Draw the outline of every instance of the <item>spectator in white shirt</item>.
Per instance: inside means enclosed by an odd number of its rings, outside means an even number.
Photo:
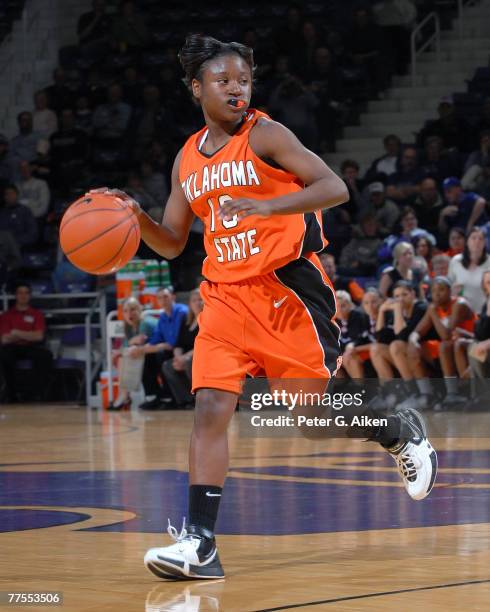
[[[33,125],[34,131],[40,134],[44,138],[48,139],[52,134],[58,130],[58,121],[56,113],[52,110],[48,108],[48,96],[44,90],[37,91],[34,96],[35,110],[33,114]]]
[[[49,209],[50,197],[50,190],[46,181],[32,176],[32,168],[30,163],[23,160],[20,164],[20,172],[21,178],[17,183],[17,187],[19,191],[19,202],[29,208],[35,218],[38,219],[46,215]]]
[[[487,253],[486,244],[486,236],[482,228],[474,227],[468,235],[463,253],[454,256],[450,261],[448,277],[452,285],[453,294],[462,295],[467,301],[474,312],[480,312],[485,301],[485,296],[482,287],[482,277],[484,272],[490,269],[490,257]]]

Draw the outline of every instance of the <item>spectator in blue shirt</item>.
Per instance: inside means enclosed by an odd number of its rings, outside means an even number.
[[[449,204],[442,209],[439,219],[439,232],[446,233],[454,226],[465,228],[467,234],[476,225],[483,225],[488,221],[488,217],[486,213],[486,200],[479,195],[473,192],[465,192],[462,187],[459,179],[455,177],[449,177],[444,180],[442,184],[446,201]]]
[[[145,362],[143,372],[143,385],[145,390],[146,400],[140,407],[144,409],[160,409],[162,405],[173,401],[170,392],[165,383],[160,385],[158,379],[161,374],[162,363],[173,356],[173,351],[182,325],[188,315],[188,305],[177,303],[173,287],[161,288],[157,293],[157,299],[163,310],[156,327],[148,342],[142,346],[132,346],[129,353],[136,357],[145,355]]]

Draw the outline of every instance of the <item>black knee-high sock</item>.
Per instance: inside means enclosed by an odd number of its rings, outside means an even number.
[[[221,487],[213,485],[191,485],[189,489],[189,524],[202,527],[214,533],[215,523],[216,523],[222,491]]]

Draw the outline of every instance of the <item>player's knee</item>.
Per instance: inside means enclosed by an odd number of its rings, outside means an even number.
[[[213,390],[204,389],[198,391],[196,402],[194,424],[194,429],[196,432],[210,430],[222,430],[226,428],[235,408],[235,405],[229,396],[224,396],[221,392]]]
[[[446,341],[441,341],[440,346],[440,353],[443,354],[447,354],[452,353],[454,348],[454,344],[452,340],[444,340]]]
[[[378,343],[373,343],[370,347],[369,351],[371,360],[375,360],[381,357],[383,353],[383,350],[384,346]]]
[[[420,350],[419,348],[412,344],[409,344],[407,350],[407,356],[410,361],[420,362],[421,359]]]
[[[406,351],[406,346],[405,342],[398,340],[394,340],[389,346],[389,351],[392,357],[397,357],[403,355]]]

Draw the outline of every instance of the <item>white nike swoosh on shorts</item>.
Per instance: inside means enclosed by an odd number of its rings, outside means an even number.
[[[274,306],[276,309],[280,307],[284,302],[287,298],[289,296],[285,296],[280,300],[274,301]]]

